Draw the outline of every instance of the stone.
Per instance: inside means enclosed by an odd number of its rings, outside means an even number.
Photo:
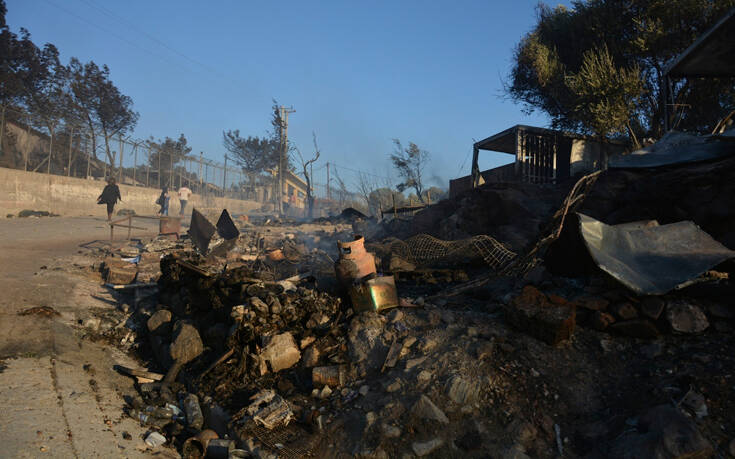
[[[494,348],[494,343],[490,341],[482,341],[477,345],[475,353],[478,360],[485,360],[491,358]]]
[[[660,405],[653,408],[638,418],[636,429],[620,436],[614,441],[608,455],[611,459],[618,459],[640,457],[658,457],[662,458],[675,457],[702,458],[711,456],[714,451],[712,446],[706,438],[701,434],[692,420],[670,405]]]
[[[368,385],[362,385],[359,389],[359,391],[360,395],[365,396],[369,393],[369,389],[370,389]]]
[[[603,331],[607,329],[611,325],[615,322],[615,318],[611,314],[604,312],[599,311],[595,311],[592,315],[591,322],[590,324],[592,328],[599,331]]]
[[[424,354],[428,353],[438,346],[438,342],[436,339],[432,338],[427,338],[425,337],[420,339],[419,350]]]
[[[133,283],[136,277],[137,273],[136,265],[130,263],[129,266],[112,266],[108,269],[106,282],[110,284],[119,285],[125,285]]]
[[[610,310],[612,311],[615,316],[622,320],[630,320],[634,319],[638,317],[638,312],[636,308],[629,302],[624,302],[622,303],[618,303],[612,306]]]
[[[332,394],[333,392],[331,388],[327,385],[325,385],[321,390],[319,393],[318,397],[323,400],[329,398]]]
[[[400,378],[396,378],[389,384],[385,387],[386,392],[391,393],[399,391],[402,387],[402,382]]]
[[[506,429],[513,440],[520,445],[526,450],[530,449],[534,442],[538,434],[538,429],[530,423],[522,419],[515,419]]]
[[[260,355],[265,360],[269,363],[272,372],[277,372],[289,368],[296,364],[301,359],[301,354],[291,333],[287,332],[278,335],[270,336],[264,338],[264,347]]]
[[[352,319],[348,333],[348,351],[352,362],[357,363],[364,362],[367,370],[372,371],[381,369],[384,363],[388,350],[388,345],[382,338],[384,323],[382,318],[376,312],[370,311],[359,314]]]
[[[365,420],[366,418],[366,427],[370,427],[377,419],[378,417],[376,413],[372,411],[366,413]]]
[[[432,453],[438,449],[444,444],[444,440],[440,438],[435,438],[428,441],[420,442],[416,441],[411,444],[411,448],[418,457],[422,457]]]
[[[412,413],[416,416],[422,419],[436,421],[443,424],[448,424],[449,420],[441,409],[440,409],[425,395],[421,395],[417,402],[412,406]]]
[[[320,354],[319,349],[315,346],[310,346],[305,350],[301,359],[301,363],[302,367],[306,368],[310,368],[316,366],[317,366],[319,360]]]
[[[432,372],[431,372],[427,370],[422,370],[417,374],[417,379],[418,383],[422,384],[431,381],[431,380],[433,376]]]
[[[173,339],[169,349],[170,357],[177,362],[186,363],[197,357],[203,352],[204,346],[197,329],[193,326],[178,320],[174,326],[172,335]]]
[[[101,324],[101,319],[97,317],[92,317],[85,319],[82,323],[83,327],[87,328],[95,332],[99,331]]]
[[[273,295],[270,295],[267,299],[267,303],[269,307],[270,311],[271,314],[275,314],[277,315],[281,313],[283,309],[281,304],[277,296]]]
[[[662,298],[653,296],[643,298],[639,305],[640,310],[643,315],[653,320],[658,320],[664,310],[665,304],[664,300]]]
[[[386,423],[381,424],[381,429],[383,437],[391,439],[399,438],[401,435],[401,429],[397,427]]]
[[[313,336],[307,336],[309,337],[302,338],[299,345],[302,350],[304,349],[314,342],[317,339]]]
[[[387,314],[387,318],[389,322],[394,323],[403,319],[405,317],[404,316],[403,312],[398,309],[393,309]]]
[[[609,327],[611,330],[626,336],[637,338],[652,339],[658,337],[660,334],[656,326],[650,321],[643,319],[637,319],[613,324]]]
[[[576,312],[573,305],[556,305],[549,300],[546,295],[531,285],[526,285],[520,294],[512,300],[506,316],[508,320],[513,326],[550,345],[555,345],[570,338],[574,331],[576,320]]]
[[[478,401],[480,388],[478,384],[473,381],[469,381],[458,375],[454,375],[447,381],[445,388],[447,396],[454,402],[461,405],[474,404]]]
[[[668,304],[666,311],[665,316],[673,331],[677,333],[688,334],[692,334],[701,333],[709,327],[709,323],[704,313],[696,306],[688,302],[679,300]]]
[[[147,321],[147,327],[149,332],[162,336],[166,336],[170,335],[171,329],[172,314],[169,310],[161,309],[154,313]]]
[[[419,357],[414,359],[410,359],[406,361],[406,365],[405,368],[406,370],[410,370],[422,364],[427,358],[426,356],[422,356],[424,357]]]
[[[699,419],[708,416],[708,408],[704,396],[696,392],[690,390],[685,396],[681,402],[682,406],[690,411]]]
[[[248,301],[250,308],[259,313],[263,315],[269,314],[269,308],[267,304],[257,296],[251,296]]]

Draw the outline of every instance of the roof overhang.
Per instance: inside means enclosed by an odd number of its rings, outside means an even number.
[[[670,77],[735,77],[735,28],[735,8],[733,8],[713,26],[709,29],[684,51],[666,68],[664,73]]]

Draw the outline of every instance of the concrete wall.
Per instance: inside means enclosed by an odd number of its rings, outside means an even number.
[[[574,176],[578,174],[587,173],[607,168],[608,158],[612,156],[622,154],[625,150],[624,146],[610,143],[604,144],[595,141],[579,139],[575,139],[572,143],[570,162],[570,175]]]
[[[10,214],[15,214],[24,209],[47,211],[67,216],[95,215],[106,216],[106,206],[95,203],[106,183],[98,180],[90,180],[23,171],[14,169],[0,168],[0,218]],[[139,215],[154,215],[158,208],[155,202],[160,193],[159,189],[119,185],[123,202],[116,205],[116,211],[123,208],[132,209]],[[204,197],[194,194],[187,206],[187,214],[194,207],[209,212],[226,208],[233,214],[242,214],[261,207],[261,203],[217,197]],[[171,215],[177,214],[179,210],[179,200],[172,197],[169,210]]]

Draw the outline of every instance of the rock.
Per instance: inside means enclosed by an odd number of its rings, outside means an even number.
[[[365,396],[369,393],[369,386],[367,385],[362,385],[359,389],[359,391],[360,395]]]
[[[264,338],[264,347],[260,355],[264,359],[269,363],[272,372],[277,372],[289,368],[296,364],[301,359],[301,354],[291,333],[288,332]]]
[[[395,426],[388,424],[384,423],[380,425],[383,437],[391,439],[397,438],[401,436],[401,429]]]
[[[267,303],[269,307],[271,315],[272,314],[276,314],[276,315],[281,313],[283,308],[278,298],[274,295],[270,295],[267,299]]]
[[[190,361],[197,357],[203,352],[204,348],[200,335],[195,327],[178,320],[174,326],[172,335],[173,339],[169,349],[170,357],[175,361],[185,363]]]
[[[426,370],[422,370],[417,374],[417,379],[418,383],[422,384],[431,381],[433,375],[430,371]]]
[[[703,312],[696,306],[687,302],[679,300],[668,304],[665,316],[673,331],[678,333],[691,334],[700,333],[707,329],[709,325],[707,318]]]
[[[108,269],[106,282],[110,284],[119,285],[125,285],[133,283],[137,274],[137,270],[136,265],[130,263],[129,266],[113,266]]]
[[[315,341],[317,339],[313,336],[307,336],[309,337],[302,338],[299,345],[302,350],[304,349]]]
[[[661,405],[651,409],[639,418],[636,431],[623,434],[616,439],[611,448],[608,457],[613,459],[644,458],[672,458],[676,457],[701,458],[708,457],[714,452],[711,444],[703,437],[692,420],[670,405]]]
[[[307,368],[315,367],[318,363],[320,355],[319,349],[315,346],[310,346],[305,350],[301,359],[301,363],[302,367]]]
[[[400,378],[396,378],[389,384],[385,387],[386,392],[391,393],[396,392],[400,390],[402,386],[402,382]]]
[[[442,446],[445,442],[440,438],[435,438],[425,442],[412,442],[412,449],[415,454],[420,457],[426,456]]]
[[[418,401],[414,405],[411,412],[416,416],[422,419],[436,421],[445,424],[450,422],[442,410],[437,407],[426,395],[421,395]]]
[[[384,324],[382,318],[376,313],[371,311],[359,314],[351,321],[348,333],[348,349],[350,357],[353,363],[364,362],[369,371],[379,370],[383,366],[388,350],[388,344],[383,341],[382,335]]]
[[[665,303],[662,298],[653,296],[649,296],[644,298],[639,305],[640,310],[643,315],[652,319],[653,320],[658,320],[662,313],[664,309]]]
[[[403,319],[404,316],[403,312],[398,309],[393,309],[387,314],[387,318],[389,322],[394,323]]]
[[[153,448],[160,446],[166,443],[166,438],[161,434],[157,432],[152,432],[145,437],[145,443],[149,446]]]
[[[507,430],[512,439],[518,444],[522,446],[526,451],[530,449],[537,437],[538,431],[532,424],[522,419],[516,419],[508,426]]]
[[[607,329],[611,325],[615,322],[615,318],[611,314],[604,312],[599,311],[595,311],[592,315],[591,324],[590,324],[592,328],[599,331],[603,331]]]
[[[696,392],[690,390],[685,396],[681,402],[681,405],[690,411],[699,419],[708,416],[708,410],[704,396]]]
[[[422,356],[424,357],[419,357],[414,359],[410,359],[406,361],[406,365],[405,368],[406,370],[410,370],[422,364],[427,358],[426,356]]]
[[[170,335],[171,329],[172,314],[169,310],[161,309],[153,314],[147,321],[147,327],[150,332],[162,336],[166,336]]]
[[[494,348],[494,343],[490,341],[483,341],[478,344],[476,348],[476,356],[478,360],[485,360],[491,358]]]
[[[323,400],[329,398],[333,392],[331,388],[327,385],[325,385],[321,390],[318,395],[319,398]]]
[[[469,381],[458,375],[453,375],[448,381],[445,387],[447,396],[454,402],[461,405],[474,404],[478,401],[480,388],[478,384],[473,381]]]
[[[550,345],[555,345],[570,338],[574,331],[575,325],[575,306],[553,304],[543,292],[528,284],[517,297],[512,300],[506,317],[513,326]]]
[[[101,324],[101,319],[97,317],[92,317],[85,319],[82,323],[83,327],[87,328],[95,332],[99,331]]]
[[[638,317],[638,312],[632,304],[628,302],[624,302],[622,303],[618,303],[612,306],[611,310],[613,314],[622,320],[630,320],[634,319]]]
[[[438,346],[438,342],[436,339],[424,337],[425,338],[421,338],[419,346],[419,350],[424,354],[428,353]]]
[[[643,319],[637,319],[613,324],[609,327],[611,330],[624,335],[636,338],[652,339],[658,337],[660,333],[654,324],[647,320]]]
[[[251,296],[248,301],[250,308],[259,313],[263,315],[269,314],[269,308],[267,304],[257,296]]]

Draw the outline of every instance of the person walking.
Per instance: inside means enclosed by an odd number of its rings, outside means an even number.
[[[192,192],[187,186],[181,186],[178,191],[178,196],[180,203],[180,211],[179,215],[182,216],[184,215],[186,206],[189,199],[192,193]]]
[[[168,187],[164,186],[161,194],[156,202],[160,207],[158,214],[162,216],[168,216],[168,211],[170,198],[170,194],[168,191]]]
[[[104,188],[101,194],[97,199],[98,204],[107,204],[107,213],[108,217],[107,220],[110,221],[113,213],[115,204],[119,201],[122,202],[121,196],[119,188],[116,183],[114,177],[110,177],[107,181],[107,184]]]

